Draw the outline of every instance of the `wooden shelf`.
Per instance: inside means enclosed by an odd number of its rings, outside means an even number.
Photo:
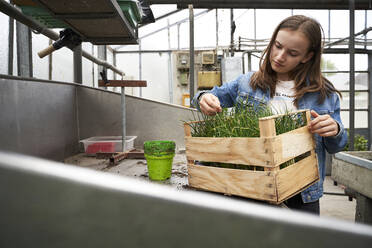
[[[64,22],[73,30],[80,35],[83,41],[90,42],[96,45],[111,44],[138,44],[138,37],[137,30],[131,26],[128,20],[122,11],[116,0],[73,0],[33,0],[33,2],[50,12],[51,16]],[[30,4],[31,1],[22,1],[18,0],[20,4]]]

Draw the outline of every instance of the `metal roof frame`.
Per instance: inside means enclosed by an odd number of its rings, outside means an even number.
[[[246,8],[269,9],[340,9],[349,10],[349,0],[282,0],[214,0],[148,0],[149,4],[177,4],[177,8],[187,8],[188,4],[192,4],[194,8]],[[355,0],[355,10],[363,10],[372,9],[372,0]]]

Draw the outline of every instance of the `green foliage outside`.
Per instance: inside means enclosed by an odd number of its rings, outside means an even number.
[[[359,135],[358,134],[354,136],[354,150],[357,151],[367,151],[368,149],[368,140],[361,135]],[[348,142],[344,149],[344,151],[349,151],[349,142]]]
[[[332,61],[324,59],[323,57],[321,60],[321,70],[324,71],[334,71],[338,70],[338,69]],[[324,76],[327,77],[334,75],[336,73],[324,73]]]

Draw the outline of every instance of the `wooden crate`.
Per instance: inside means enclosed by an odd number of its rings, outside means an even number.
[[[279,204],[294,195],[298,193],[319,180],[318,164],[315,149],[315,143],[312,135],[306,126],[291,131],[280,135],[276,135],[275,124],[275,118],[282,115],[277,115],[259,119],[260,137],[256,138],[226,138],[192,137],[190,124],[193,122],[185,123],[185,134],[186,154],[188,162],[188,174],[189,186],[200,189],[232,195],[236,195],[266,201],[275,204]],[[264,167],[264,171],[222,168],[195,164],[195,160],[199,161],[229,163],[236,164],[251,165],[259,167]],[[311,154],[303,159],[280,170],[280,164],[281,164],[305,153]],[[298,113],[306,111],[307,122],[311,119],[309,110],[298,111]]]

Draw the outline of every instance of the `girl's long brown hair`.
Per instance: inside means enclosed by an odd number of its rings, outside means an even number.
[[[252,88],[255,89],[259,88],[265,91],[270,90],[271,97],[273,97],[275,93],[277,79],[276,74],[271,67],[270,58],[272,47],[276,39],[279,30],[284,29],[288,29],[294,31],[300,31],[307,37],[310,42],[310,46],[307,52],[312,52],[314,53],[311,59],[305,63],[300,63],[294,70],[290,72],[290,76],[295,80],[295,89],[296,93],[294,103],[298,107],[298,101],[306,92],[320,92],[319,101],[321,104],[330,93],[337,92],[341,97],[341,93],[326,78],[322,76],[321,69],[321,58],[323,45],[322,42],[322,35],[323,31],[321,25],[314,19],[301,15],[294,15],[283,20],[274,31],[269,44],[261,56],[259,70],[253,75],[250,83]],[[306,83],[308,79],[309,84]]]

